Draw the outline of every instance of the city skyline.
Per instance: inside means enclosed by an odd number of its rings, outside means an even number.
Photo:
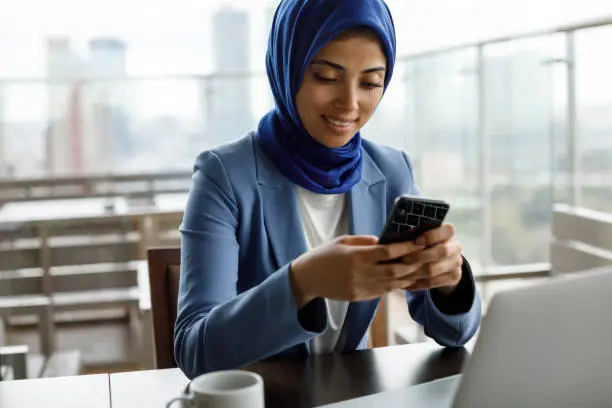
[[[252,95],[250,79],[238,77],[205,82],[201,85],[203,94],[202,98],[206,107],[206,129],[205,138],[214,144],[221,143],[247,133],[253,126],[253,101],[259,95]],[[249,33],[251,21],[247,12],[239,9],[228,7],[218,9],[213,15],[214,72],[242,72],[250,70],[251,51],[249,45]]]
[[[127,3],[119,0],[99,1],[53,0],[43,3],[33,0],[23,0],[2,11],[0,19],[0,77],[41,77],[44,71],[41,59],[42,39],[52,35],[68,36],[85,49],[88,41],[93,37],[107,36],[123,38],[134,54],[126,69],[131,75],[193,73],[207,71],[206,57],[214,46],[210,43],[212,14],[219,7],[226,4],[234,5],[249,12],[253,21],[251,32],[255,38],[263,31],[259,24],[269,24],[264,16],[267,10],[277,4],[276,0],[208,0],[204,2],[196,0],[185,0],[145,2],[141,0],[133,0]],[[465,0],[459,3],[449,0],[431,0],[427,2],[406,2],[402,0],[388,0],[396,25],[398,40],[398,55],[402,56],[422,51],[503,36],[612,16],[612,3],[595,0],[568,1],[560,3],[552,0],[519,0],[509,3],[500,3],[487,0]],[[263,56],[254,48],[254,63],[261,61]],[[35,16],[31,12],[32,8],[39,11]],[[258,39],[250,45],[257,47]]]
[[[119,100],[125,107],[133,133],[133,140],[114,140],[111,145],[155,148],[147,141],[154,136],[160,139],[159,146],[172,146],[172,140],[183,139],[180,155],[190,155],[198,147],[203,148],[237,138],[255,126],[259,118],[272,104],[265,76],[249,81],[202,80],[202,76],[185,76],[154,80],[124,81],[124,75],[131,76],[130,66],[143,52],[121,36],[102,36],[103,40],[88,38],[85,48],[72,36],[50,36],[67,42],[75,61],[88,60],[94,62],[85,77],[65,64],[47,76],[59,78],[69,75],[103,81],[84,83],[87,92],[79,96],[87,111],[99,117],[119,117],[116,109],[99,105],[102,100]],[[477,163],[474,146],[476,134],[474,116],[476,107],[475,50],[465,50],[463,58],[451,63],[448,54],[442,54],[440,64],[435,57],[406,62],[400,57],[394,79],[377,112],[365,130],[366,137],[402,148],[429,152],[438,140],[445,142],[447,154],[470,154],[462,160],[467,163]],[[563,107],[565,81],[556,68],[549,71],[544,62],[564,57],[563,37],[558,35],[491,45],[485,49],[486,69],[496,74],[487,81],[487,103],[495,108],[487,118],[490,135],[497,135],[501,131],[516,135],[509,148],[525,151],[525,163],[536,162],[540,150],[524,148],[532,143],[532,138],[550,131],[551,122],[559,135],[563,132],[562,121],[566,113]],[[273,6],[268,2],[266,7],[208,8],[199,31],[203,36],[185,44],[184,53],[202,46],[198,58],[206,61],[207,72],[253,69],[258,63],[262,69]],[[579,119],[587,118],[586,127],[579,127],[579,132],[595,134],[609,124],[605,117],[612,111],[612,80],[607,73],[612,71],[612,60],[605,59],[597,47],[604,47],[612,36],[612,27],[577,33],[577,87]],[[46,83],[5,83],[0,88],[0,122],[5,122],[4,136],[9,132],[22,133],[14,127],[20,123],[43,123],[69,107],[61,98],[50,104]],[[112,126],[106,130],[90,117],[90,134],[109,131],[126,132],[126,126]],[[92,45],[97,41],[112,47],[121,42],[122,51],[118,53],[97,52]],[[144,156],[122,165],[138,169],[138,163],[148,164]],[[228,21],[215,25],[215,18],[224,13],[230,16]],[[109,149],[104,144],[88,150],[93,154]],[[158,54],[164,53],[173,42],[160,43]],[[493,145],[494,155],[502,155],[506,147]],[[586,146],[597,144],[601,138],[589,137]],[[422,72],[415,77],[414,67],[419,66]],[[448,138],[456,134],[462,135],[456,140]],[[165,60],[172,60],[175,54],[170,53]],[[166,33],[171,25],[160,27]],[[509,73],[515,82],[508,84]],[[175,40],[186,33],[179,31]],[[537,127],[529,117],[536,117]],[[434,149],[438,156],[446,153]]]
[[[39,78],[47,74],[48,63],[43,58],[43,38],[59,37],[69,40],[77,59],[90,59],[90,39],[103,36],[112,49],[117,39],[125,43],[125,52],[97,53],[98,81],[79,100],[85,104],[81,117],[73,112],[61,93],[51,105],[45,84],[0,82],[0,177],[49,177],[41,163],[46,159],[44,134],[50,113],[69,121],[76,115],[94,126],[88,131],[105,148],[109,134],[114,134],[112,158],[93,170],[115,173],[159,172],[191,169],[198,152],[242,136],[242,129],[255,127],[259,118],[272,104],[265,76],[248,83],[225,84],[215,89],[229,97],[212,94],[200,77],[110,82],[104,76],[118,66],[113,75],[206,74],[217,70],[242,69],[248,59],[250,68],[262,71],[271,9],[252,6],[246,29],[219,34],[226,41],[215,41],[214,13],[221,1],[175,0],[164,7],[138,8],[139,0],[125,4],[112,0],[87,10],[72,0],[50,0],[46,7],[55,7],[64,14],[42,13],[45,22],[24,21],[29,0],[23,0],[15,7],[23,9],[23,16],[14,11],[11,20],[24,24],[16,30],[0,17],[0,79],[15,76]],[[568,197],[573,169],[567,147],[566,77],[564,64],[546,65],[565,56],[563,35],[494,44],[485,48],[484,105],[482,122],[478,116],[478,82],[474,49],[408,61],[400,57],[390,89],[363,133],[366,138],[406,150],[411,156],[415,176],[424,195],[443,198],[453,205],[448,220],[456,226],[463,247],[478,271],[480,259],[487,265],[539,262],[547,260],[551,205]],[[400,56],[412,51],[516,32],[604,15],[606,5],[584,0],[572,4],[521,0],[508,4],[482,0],[411,2],[391,1],[392,11],[397,17]],[[582,206],[609,211],[612,143],[612,59],[607,58],[612,26],[576,33],[576,69],[578,176]],[[129,130],[116,118],[117,112],[108,101],[124,101]],[[489,206],[488,230],[483,233],[483,205]],[[10,157],[12,169],[2,169],[5,157]],[[486,254],[482,236],[492,237]],[[479,124],[484,126],[485,140],[480,138]],[[84,15],[98,15],[99,21],[88,20]],[[187,13],[179,8],[188,4],[194,7]],[[14,40],[6,41],[8,31]],[[73,148],[64,146],[67,155]],[[34,29],[30,35],[21,30]],[[61,72],[70,72],[65,64]],[[219,53],[228,48],[232,53]]]
[[[110,78],[126,75],[126,44],[119,39],[110,37],[99,37],[89,41],[87,58],[73,51],[70,40],[65,38],[50,38],[47,43],[47,75],[50,80],[62,79],[63,83],[52,83],[47,90],[48,108],[48,123],[44,132],[44,152],[42,163],[47,173],[51,175],[98,173],[107,171],[114,166],[117,160],[130,155],[132,151],[132,138],[130,130],[130,120],[125,110],[131,105],[129,91],[120,83],[106,82]],[[67,72],[71,79],[65,80]],[[97,81],[92,83],[83,82],[88,80]]]
[[[612,77],[607,73],[612,72],[612,59],[602,58],[606,53],[605,49],[612,36],[612,26],[576,33],[576,81],[579,101],[581,105],[598,106],[607,105],[611,101]],[[31,81],[13,83],[0,72],[0,80],[6,81],[0,89],[5,99],[3,106],[3,117],[5,121],[18,121],[37,120],[46,116],[44,100],[44,82],[45,74]],[[535,49],[547,54],[546,58],[555,59],[563,57],[564,49],[563,35],[557,35],[549,38],[543,37],[516,41],[506,44],[502,43],[487,47],[489,58],[502,57],[515,51],[517,46],[526,50]],[[250,15],[249,24],[249,69],[262,74],[264,67],[265,50],[270,20],[270,8],[261,10],[258,19]],[[150,92],[143,96],[138,104],[141,114],[154,116],[162,112],[172,112],[177,103],[171,104],[155,96],[155,92],[149,87]],[[207,70],[200,72],[187,72],[169,75],[168,79],[203,76],[215,71],[214,58],[215,46],[211,32],[210,43],[213,48],[206,45],[201,49],[208,49],[208,54],[202,52],[199,58],[207,61]],[[172,90],[170,101],[184,101],[185,106],[193,105],[199,96],[191,90],[180,93],[176,90]],[[131,77],[140,77],[129,71],[130,62],[138,59],[138,50],[133,49],[122,37],[116,37],[123,41],[129,50],[125,58],[125,74]],[[391,83],[389,95],[399,94],[392,89],[400,88],[402,79],[398,72]],[[89,51],[75,46],[75,40],[67,36],[75,53],[86,59]],[[402,99],[387,95],[384,102],[391,108],[402,104]],[[564,77],[558,75],[558,70],[551,67],[552,79],[562,84]],[[267,82],[264,77],[257,89],[267,92]],[[461,76],[465,68],[474,70],[469,64],[464,68],[458,67],[457,76]],[[557,100],[565,98],[563,94],[555,93],[551,96]],[[171,53],[163,60],[173,60]],[[398,66],[402,65],[403,58],[399,57]],[[256,110],[256,116],[262,114],[262,110]],[[260,30],[254,35],[254,29]],[[254,93],[252,98],[259,98]],[[179,108],[185,110],[190,108]]]

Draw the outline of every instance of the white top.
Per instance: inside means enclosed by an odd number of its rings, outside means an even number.
[[[345,194],[318,194],[297,186],[298,205],[307,244],[309,250],[317,247],[330,241],[339,236],[349,234],[349,211]],[[327,311],[328,325],[324,333],[318,336],[313,340],[311,349],[314,354],[334,352],[346,315],[349,302],[324,299]]]

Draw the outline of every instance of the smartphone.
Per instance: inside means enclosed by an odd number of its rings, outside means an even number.
[[[425,232],[441,226],[451,206],[444,201],[425,198],[417,196],[405,195],[401,195],[395,199],[393,207],[382,232],[379,238],[379,244],[387,244],[399,242],[412,241],[416,239]]]

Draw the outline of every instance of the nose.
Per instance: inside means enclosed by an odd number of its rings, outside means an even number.
[[[358,89],[356,85],[351,83],[347,83],[340,87],[339,92],[334,102],[334,106],[337,108],[348,111],[354,111],[358,110]]]

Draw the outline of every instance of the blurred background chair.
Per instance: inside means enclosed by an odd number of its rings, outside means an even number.
[[[177,305],[180,271],[180,248],[151,248],[147,251],[149,271],[149,281],[154,339],[155,355],[155,368],[159,369],[176,367],[173,349],[173,334],[177,311]]]
[[[22,345],[20,346],[14,346],[0,347],[0,381],[26,379],[28,378],[28,363],[27,365],[28,350],[27,346]]]
[[[570,273],[608,266],[612,265],[612,214],[605,213],[583,208],[578,208],[563,204],[557,204],[553,208],[551,254],[551,271],[552,275]]]
[[[40,360],[41,376],[75,375],[88,370],[96,370],[101,355],[113,353],[120,356],[101,362],[101,371],[114,365],[133,368],[148,368],[146,345],[150,336],[141,320],[146,319],[146,307],[142,307],[148,298],[148,280],[146,276],[146,249],[157,244],[175,245],[179,242],[178,227],[182,218],[182,211],[167,212],[150,210],[123,214],[104,214],[99,216],[35,220],[3,224],[0,233],[0,316],[9,333],[0,337],[0,344],[6,344],[8,338],[12,339],[11,344],[28,344],[31,352],[28,358]],[[115,335],[121,338],[121,346],[109,336],[106,344],[87,328],[113,321],[117,321]],[[80,324],[86,324],[67,341],[65,334],[58,334],[58,327],[78,328]],[[38,326],[34,338],[31,328]],[[108,350],[114,347],[122,350]]]

